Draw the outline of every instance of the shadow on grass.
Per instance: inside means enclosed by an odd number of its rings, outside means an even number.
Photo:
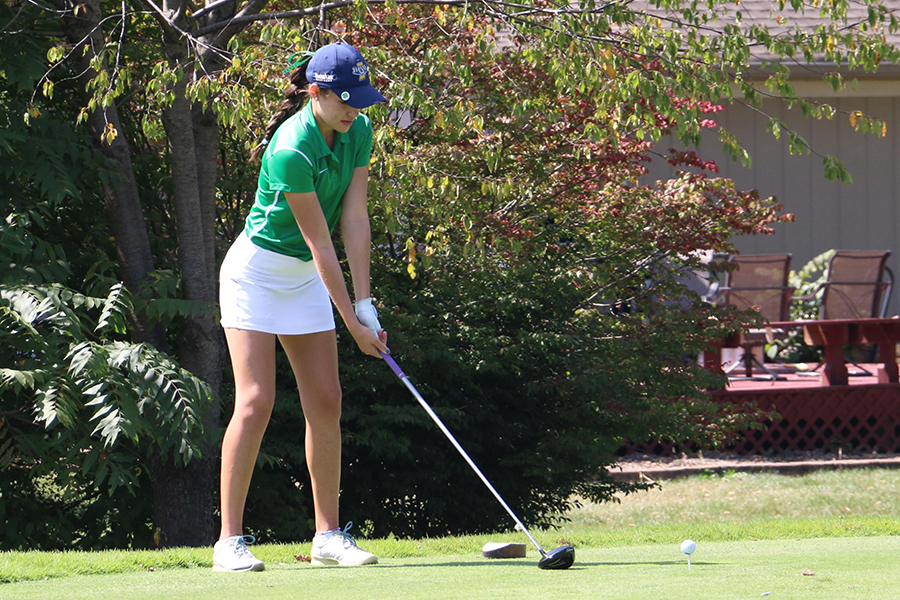
[[[683,565],[686,569],[688,564],[684,561],[669,560],[671,561],[637,561],[621,562],[607,561],[603,562],[581,563],[587,566],[652,566],[662,566]],[[711,562],[706,561],[700,562],[692,561],[692,567],[705,566],[718,566],[727,563]]]
[[[498,565],[516,567],[537,567],[537,563],[519,562],[488,563],[461,561],[454,561],[450,562],[431,562],[415,563],[393,564],[380,563],[372,568],[383,569],[412,568],[439,567],[483,567],[494,568]],[[336,569],[342,567],[332,567]]]
[[[457,568],[464,567],[493,568],[500,566],[528,568],[538,568],[538,563],[521,561],[485,562],[457,561],[449,562],[436,562],[393,564],[380,564],[374,568],[383,569],[410,568],[445,567]],[[588,567],[667,566],[674,566],[683,565],[687,568],[687,563],[683,561],[672,560],[664,561],[630,561],[626,562],[608,561],[576,561],[571,568],[565,570],[575,571]],[[692,566],[717,566],[724,563],[702,561],[704,562],[692,562]]]

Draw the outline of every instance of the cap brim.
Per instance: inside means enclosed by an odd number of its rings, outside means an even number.
[[[371,85],[364,85],[358,87],[342,89],[333,88],[338,97],[348,105],[357,109],[364,109],[378,103],[386,101],[386,98]]]

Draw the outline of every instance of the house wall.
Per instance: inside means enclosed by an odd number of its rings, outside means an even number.
[[[792,268],[798,269],[812,258],[829,249],[889,249],[893,254],[887,263],[900,281],[900,125],[900,84],[895,81],[860,82],[860,89],[836,96],[819,82],[800,82],[796,87],[801,96],[823,100],[841,110],[858,110],[887,122],[887,137],[854,132],[846,114],[839,113],[834,120],[813,120],[803,117],[799,109],[788,110],[780,101],[770,100],[761,108],[800,134],[819,155],[835,154],[852,174],[853,183],[845,184],[825,180],[822,157],[814,154],[791,157],[785,135],[779,141],[766,131],[767,117],[741,105],[731,105],[714,117],[718,122],[737,136],[752,157],[752,166],[747,168],[725,156],[714,132],[705,136],[698,151],[700,158],[715,160],[720,169],[719,175],[733,179],[740,189],[757,189],[762,196],[773,196],[796,218],[796,222],[778,225],[773,236],[741,236],[734,241],[743,254],[793,253]],[[644,183],[664,178],[673,172],[670,166],[656,159]],[[892,294],[888,315],[900,314],[900,293],[900,288]],[[658,144],[663,149],[681,146],[670,139]]]

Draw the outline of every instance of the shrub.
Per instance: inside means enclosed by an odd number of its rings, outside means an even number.
[[[670,153],[665,159],[684,170],[665,183],[638,186],[653,145],[628,132],[640,127],[650,140],[684,124],[653,113],[651,98],[636,98],[632,112],[574,80],[564,46],[518,46],[494,53],[486,22],[444,36],[432,18],[413,18],[422,8],[400,6],[401,19],[388,18],[359,42],[372,50],[372,64],[390,64],[397,75],[386,91],[394,104],[368,110],[376,126],[376,151],[370,181],[374,246],[372,277],[395,358],[504,497],[529,524],[545,525],[567,508],[573,496],[606,501],[635,487],[611,481],[604,472],[624,440],[671,439],[716,444],[749,422],[750,414],[711,402],[705,389],[724,384],[692,359],[737,323],[740,316],[706,305],[684,283],[701,264],[696,250],[730,251],[733,234],[769,232],[771,223],[783,219],[777,204],[714,176],[716,166],[688,153]],[[508,516],[385,365],[363,355],[343,333],[340,345],[344,404],[343,514],[377,535],[420,536],[495,530],[511,524]],[[294,453],[284,464],[283,495],[293,494],[305,468]],[[667,98],[701,120],[721,109],[716,104]],[[413,51],[423,39],[441,47],[440,53]],[[269,434],[263,448],[273,456],[282,442]],[[662,66],[643,65],[649,78]]]

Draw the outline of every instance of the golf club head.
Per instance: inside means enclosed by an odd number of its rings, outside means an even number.
[[[571,546],[561,546],[545,554],[539,562],[538,568],[550,570],[559,570],[568,569],[574,563],[575,555],[575,549]]]

